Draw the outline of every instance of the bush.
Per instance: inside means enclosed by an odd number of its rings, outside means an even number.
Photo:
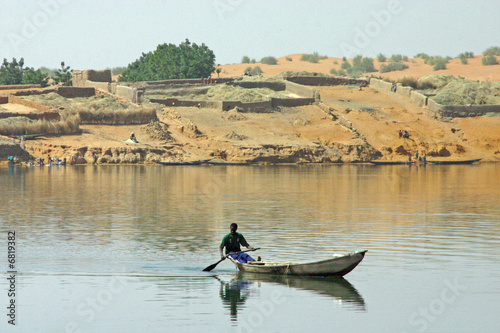
[[[257,61],[253,58],[254,59],[251,59],[250,63],[255,64],[256,62]]]
[[[407,65],[400,62],[392,62],[387,65],[383,64],[381,65],[379,71],[380,73],[384,73],[394,71],[399,71],[408,68],[408,66]]]
[[[482,65],[487,66],[491,65],[495,65],[498,64],[498,60],[497,59],[494,55],[490,54],[491,55],[484,56],[482,60]]]
[[[468,62],[467,58],[460,58],[461,64],[468,64]]]
[[[276,58],[271,56],[267,56],[267,57],[262,58],[260,62],[263,64],[274,65],[278,64],[277,63],[277,59]]]
[[[489,48],[483,52],[483,55],[488,56],[486,55],[496,56],[496,55],[500,56],[500,47],[491,47]]]
[[[440,70],[444,70],[446,69],[446,65],[448,61],[449,60],[443,59],[437,59],[434,64],[433,69],[435,71]]]
[[[242,63],[250,63],[250,58],[247,56],[243,56],[241,62]]]
[[[286,60],[291,62],[292,60],[292,58],[290,57],[286,57]]]
[[[340,69],[338,72],[338,75],[342,76],[346,76],[347,74],[347,73],[344,69]]]
[[[399,54],[397,55],[392,55],[390,59],[391,62],[399,62],[403,60],[403,56]]]
[[[344,61],[341,65],[341,69],[342,69],[346,70],[351,68],[352,67],[348,61]]]
[[[319,59],[319,54],[316,52],[312,53],[314,54],[303,54],[300,59],[300,61],[307,61],[313,63],[318,63]]]
[[[250,74],[253,75],[261,75],[263,72],[259,66],[254,67],[256,68],[251,69]]]
[[[400,83],[404,86],[407,86],[417,89],[418,85],[418,80],[412,77],[408,77],[404,76],[403,78],[398,78],[396,81],[396,83]]]
[[[333,67],[330,71],[330,74],[334,75],[338,75],[338,73],[336,69],[334,68]]]
[[[385,62],[387,60],[385,55],[384,55],[381,53],[380,52],[377,56],[377,60],[380,62]]]
[[[420,53],[416,55],[415,58],[420,58],[426,60],[429,58],[429,57],[430,56],[425,53]]]

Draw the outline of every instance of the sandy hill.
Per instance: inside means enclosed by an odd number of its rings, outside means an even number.
[[[374,72],[367,75],[380,76],[393,79],[405,76],[417,78],[427,75],[439,75],[443,74],[447,75],[460,76],[472,80],[489,81],[500,81],[500,64],[491,66],[483,66],[481,61],[484,56],[480,55],[468,59],[468,64],[465,65],[461,64],[460,59],[453,59],[448,62],[446,70],[434,71],[432,66],[424,64],[424,60],[419,58],[411,59],[407,62],[403,62],[410,67],[401,71],[396,71],[385,73]],[[312,63],[305,61],[300,61],[302,54],[295,54],[277,58],[278,62],[276,65],[268,65],[259,63],[251,64],[246,63],[242,64],[231,64],[219,66],[222,68],[221,77],[243,74],[246,68],[259,66],[263,72],[262,76],[272,76],[287,71],[294,71],[298,72],[303,71],[329,74],[332,68],[339,70],[343,59],[330,57],[326,59],[321,60],[317,63]],[[374,65],[377,70],[380,68],[381,63],[374,59]],[[352,64],[352,59],[347,60]],[[387,60],[384,64],[388,64]]]

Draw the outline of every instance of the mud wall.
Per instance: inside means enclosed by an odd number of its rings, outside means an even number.
[[[0,86],[0,90],[11,90],[24,89],[28,89],[41,88],[41,85],[39,84],[35,84],[31,85],[4,85]]]
[[[245,103],[238,101],[222,101],[222,111],[228,111],[236,107],[240,108],[244,112],[267,113],[272,112],[272,106],[271,100],[266,101],[249,103]]]
[[[0,104],[4,104],[8,103],[9,99],[8,96],[0,96]]]
[[[363,87],[369,86],[369,81],[366,79],[353,79],[338,77],[300,76],[294,76],[292,77],[285,77],[286,80],[292,82],[297,83],[302,85],[321,86],[326,86],[347,85],[357,85]]]
[[[316,98],[271,98],[271,106],[274,107],[282,106],[287,107],[292,107],[299,106],[308,105],[312,104],[316,102]]]
[[[239,82],[233,82],[232,85],[237,86],[248,89],[259,88],[267,88],[276,91],[282,91],[286,89],[286,83],[282,82],[276,82],[256,81],[243,81]]]
[[[413,90],[410,93],[410,98],[414,100],[420,107],[424,107],[427,105],[428,97],[424,95]]]
[[[57,89],[57,93],[62,96],[66,98],[85,97],[90,97],[95,96],[95,88],[91,87],[58,87]]]
[[[369,83],[370,88],[374,88],[374,89],[382,91],[386,91],[391,92],[392,83],[388,82],[378,79],[371,78],[370,81],[370,85]]]
[[[491,112],[500,113],[500,105],[476,105],[470,106],[444,105],[440,105],[440,109],[439,112],[441,116],[446,117],[472,117],[484,115]]]
[[[165,99],[151,99],[149,100],[153,103],[157,103],[168,106],[179,106],[196,107],[211,108],[218,109],[222,110],[222,103],[224,102],[218,101],[203,101],[185,100],[181,100],[174,98],[167,98]]]
[[[315,89],[310,88],[306,86],[292,82],[286,82],[286,91],[300,96],[306,98],[316,98],[318,95]]]

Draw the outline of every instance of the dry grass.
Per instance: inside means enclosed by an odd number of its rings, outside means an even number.
[[[25,97],[26,99],[34,101],[47,106],[60,109],[63,116],[68,117],[74,115],[78,115],[82,124],[118,125],[135,124],[146,124],[157,119],[156,111],[154,107],[150,106],[140,106],[130,103],[120,102],[111,97],[105,96],[96,96],[88,98],[65,98],[56,93],[51,93],[43,95],[34,95]]]
[[[80,119],[78,115],[74,115],[56,122],[44,120],[34,120],[24,117],[12,117],[0,120],[0,134],[5,135],[19,135],[42,134],[69,134],[80,133]]]

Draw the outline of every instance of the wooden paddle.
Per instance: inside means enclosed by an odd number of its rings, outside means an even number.
[[[220,259],[217,263],[210,265],[204,269],[202,270],[207,272],[212,270],[221,262],[227,258],[231,255],[247,252],[258,250],[261,248],[256,248],[254,249],[253,249],[242,251],[237,252],[228,254],[229,255],[224,256],[224,258]]]

